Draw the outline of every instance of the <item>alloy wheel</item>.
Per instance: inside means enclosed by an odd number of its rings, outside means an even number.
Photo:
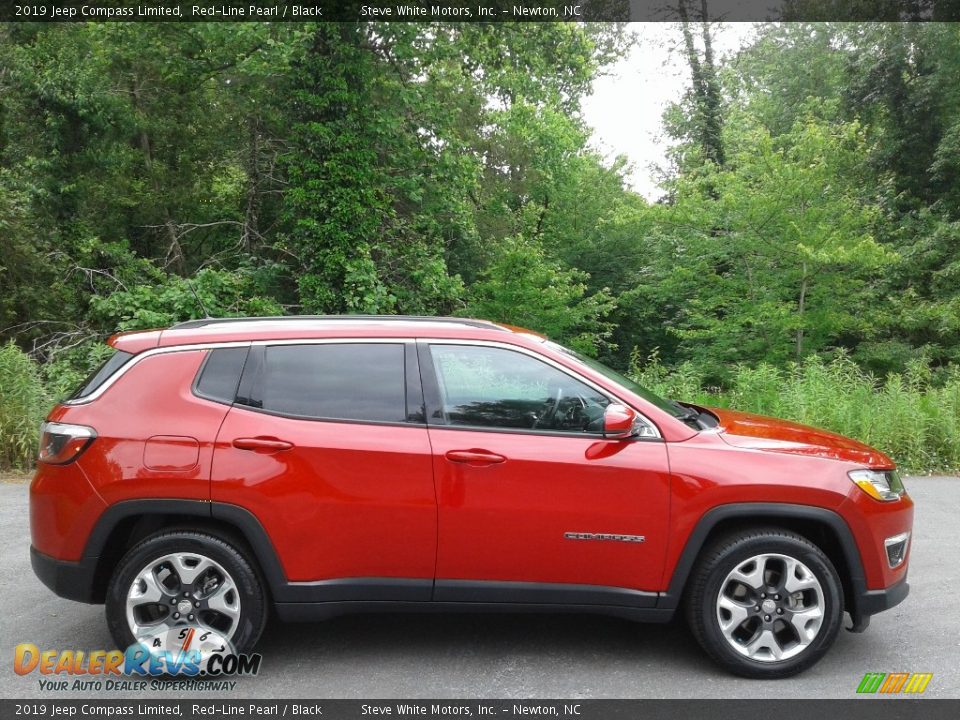
[[[130,631],[138,641],[152,639],[163,633],[181,627],[198,628],[228,640],[237,628],[241,611],[239,590],[234,580],[221,564],[202,554],[186,552],[178,552],[160,557],[150,562],[138,572],[128,590],[126,601],[126,619]]]
[[[804,651],[816,638],[823,624],[825,604],[823,589],[819,580],[807,565],[795,558],[784,554],[766,553],[753,556],[737,564],[727,575],[720,587],[716,602],[716,617],[724,639],[741,655],[760,662],[776,662],[789,659]]]

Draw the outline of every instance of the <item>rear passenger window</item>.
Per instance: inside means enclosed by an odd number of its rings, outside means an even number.
[[[232,404],[235,400],[237,388],[249,348],[222,348],[212,350],[204,363],[196,385],[196,394],[209,399]]]
[[[260,391],[263,409],[282,414],[309,418],[388,422],[404,422],[406,418],[406,400],[404,350],[403,344],[357,343],[349,344],[289,345],[267,347]]]

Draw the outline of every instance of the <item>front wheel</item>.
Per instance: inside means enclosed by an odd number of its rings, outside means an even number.
[[[723,538],[704,553],[691,576],[686,608],[688,622],[695,637],[713,659],[735,674],[753,678],[782,678],[799,673],[816,663],[834,642],[842,624],[843,592],[836,570],[822,551],[803,537],[785,530],[765,529],[737,533]]]
[[[153,654],[169,653],[174,659],[186,651],[199,651],[203,665],[211,653],[244,652],[252,648],[262,632],[267,616],[267,604],[264,590],[257,574],[243,553],[233,545],[214,535],[190,531],[170,531],[148,537],[128,552],[119,563],[111,579],[106,595],[106,619],[111,633],[120,650],[139,642]]]

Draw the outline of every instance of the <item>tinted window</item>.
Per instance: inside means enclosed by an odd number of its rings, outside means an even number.
[[[197,394],[207,398],[228,403],[233,403],[235,398],[238,385],[249,348],[224,348],[212,350],[204,363],[196,387]]]
[[[261,395],[263,409],[300,417],[400,422],[406,420],[404,350],[402,344],[324,344],[275,346],[266,348]]]
[[[91,394],[133,357],[133,354],[122,351],[115,351],[103,364],[83,381],[80,386],[70,397],[71,400],[84,398]]]
[[[611,401],[602,394],[554,367],[522,353],[492,347],[456,345],[432,345],[431,350],[447,424],[454,425],[576,432],[602,432],[604,407]]]

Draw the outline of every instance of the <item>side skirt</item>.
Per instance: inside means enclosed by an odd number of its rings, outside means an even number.
[[[275,604],[279,618],[291,621],[315,621],[346,614],[363,613],[418,613],[451,612],[482,613],[489,612],[512,613],[584,613],[608,615],[643,622],[668,622],[674,613],[673,609],[656,608],[658,593],[615,587],[568,584],[497,581],[474,581],[439,579],[435,581],[380,578],[352,578],[312,583],[289,583]]]
[[[276,603],[275,607],[278,617],[285,622],[316,622],[344,615],[376,613],[509,613],[570,614],[598,614],[647,623],[665,623],[670,621],[674,614],[674,610],[606,605],[568,605],[556,603],[465,602],[438,602],[434,601],[418,602],[388,601],[341,601],[337,602],[296,603]]]

